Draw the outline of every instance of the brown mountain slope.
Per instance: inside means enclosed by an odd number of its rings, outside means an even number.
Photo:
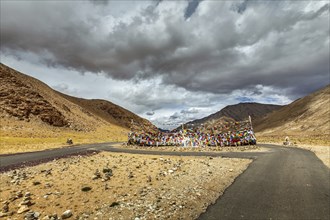
[[[254,103],[238,103],[240,104],[226,106],[226,107],[215,113],[201,119],[198,119],[190,122],[187,124],[200,124],[208,122],[213,120],[217,120],[223,117],[226,117],[234,119],[236,121],[242,121],[248,119],[249,114],[250,115],[253,121],[264,116],[269,113],[282,107],[283,106],[266,104]]]
[[[152,128],[157,128],[148,121],[149,120],[144,119],[125,109],[108,101],[104,100],[94,99],[89,100],[70,96],[60,93],[59,94],[63,97],[68,100],[80,106],[88,113],[96,115],[106,121],[112,123],[128,128],[130,128],[132,121],[141,125]]]
[[[45,84],[36,81],[31,78],[17,72],[1,64],[0,69],[0,77],[1,81],[0,88],[0,107],[1,115],[10,116],[18,119],[19,120],[24,120],[28,121],[32,118],[38,117],[42,121],[50,125],[55,126],[61,127],[68,126],[69,124],[65,117],[57,108],[52,105],[52,101],[46,99],[44,94],[40,91],[49,89]]]
[[[278,110],[255,122],[254,130],[260,135],[324,135],[325,137],[329,136],[330,132],[330,84],[324,88],[303,98],[299,99],[288,105],[283,107]]]
[[[38,140],[41,142],[53,143],[59,146],[59,143],[64,144],[67,137],[72,137],[75,143],[81,143],[120,140],[126,140],[128,131],[132,120],[137,123],[155,128],[150,122],[110,102],[102,100],[86,100],[65,95],[58,92],[36,79],[18,72],[0,63],[0,113],[1,125],[0,123],[2,154],[4,148],[8,149],[17,143],[23,146],[32,144],[31,142],[39,144]],[[28,147],[19,151],[33,150]]]

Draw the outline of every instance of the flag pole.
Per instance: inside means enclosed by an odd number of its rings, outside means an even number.
[[[249,120],[252,131],[253,130],[251,117],[249,114]]]

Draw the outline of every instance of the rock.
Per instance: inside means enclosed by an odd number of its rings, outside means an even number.
[[[110,205],[110,207],[114,207],[120,205],[120,203],[118,202],[112,202]]]
[[[42,183],[38,181],[34,181],[33,184],[34,186],[39,185]]]
[[[22,201],[19,205],[21,207],[22,206],[26,206],[24,205],[29,206],[33,205],[33,203],[29,200],[24,200],[26,201]]]
[[[101,212],[97,212],[95,215],[102,218],[103,213]]]
[[[112,170],[111,168],[106,167],[104,168],[103,168],[102,172],[106,174],[106,173],[112,176],[113,171]]]
[[[55,214],[46,216],[42,219],[44,220],[58,220],[59,219],[56,213]]]
[[[233,172],[233,169],[229,169],[229,172]]]
[[[110,180],[110,177],[113,176],[112,169],[108,168],[103,168],[103,170],[104,176],[103,181],[107,181]]]
[[[94,180],[101,178],[101,174],[98,169],[97,169],[94,174],[92,178]]]
[[[102,181],[106,181],[110,180],[110,176],[106,175],[105,175],[103,179],[102,180]]]
[[[174,171],[170,169],[171,170],[168,170],[169,175],[170,174],[174,173]]]
[[[65,193],[57,191],[52,194],[57,195],[55,196],[59,197]]]
[[[97,180],[95,179],[101,178],[95,175],[93,175],[92,178],[92,180]]]
[[[26,205],[22,205],[17,212],[19,214],[26,212],[30,210],[28,206]]]
[[[79,217],[79,220],[82,220],[89,219],[89,214],[83,213],[82,216]]]
[[[17,171],[15,170],[9,175],[12,179],[11,183],[18,185],[24,180],[27,178],[27,174],[26,173],[22,171]]]
[[[58,219],[58,215],[56,213],[52,215],[51,218],[56,219]]]
[[[41,173],[45,173],[45,176],[52,175],[51,170],[52,172],[52,167],[51,169],[45,170],[41,170]]]
[[[129,172],[128,178],[133,178],[134,176],[132,172]]]
[[[2,213],[7,213],[9,210],[9,202],[7,201],[5,201],[3,202]]]
[[[23,197],[23,195],[22,191],[18,191],[16,194],[16,199]]]
[[[8,215],[8,213],[6,213],[0,212],[0,218],[3,217],[9,216]]]
[[[66,210],[61,216],[62,219],[66,219],[71,217],[73,215],[71,210]]]
[[[68,138],[66,142],[67,144],[72,145],[73,144],[73,140],[70,138]]]
[[[88,186],[84,186],[86,187],[82,187],[81,190],[81,191],[86,192],[90,191],[92,188]]]
[[[31,196],[30,198],[31,194],[30,192],[26,192],[21,203],[18,205],[21,206],[25,205],[30,206],[34,204],[31,202]]]
[[[26,213],[25,216],[25,220],[37,220],[38,218],[39,217],[35,217],[35,212],[31,211],[30,211]]]
[[[52,184],[50,183],[46,183],[45,186],[45,188],[51,188],[52,186]]]

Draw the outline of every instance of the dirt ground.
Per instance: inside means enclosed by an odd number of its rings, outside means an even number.
[[[250,164],[251,160],[213,157],[191,157],[169,156],[137,155],[103,152],[89,156],[78,156],[70,158],[64,158],[32,167],[28,167],[0,174],[0,180],[1,206],[0,215],[5,219],[33,219],[55,219],[55,216],[64,218],[77,219],[133,219],[137,220],[148,219],[196,219],[207,207],[215,201],[234,180]]]

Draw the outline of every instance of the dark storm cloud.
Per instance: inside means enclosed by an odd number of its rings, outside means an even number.
[[[192,108],[194,109],[182,110],[181,109],[180,113],[185,114],[195,114],[199,112],[198,109]]]
[[[181,118],[181,115],[180,114],[176,112],[177,113],[173,113],[175,114],[171,115],[169,119],[171,120],[175,120]]]
[[[97,5],[107,5],[108,4],[110,0],[88,0]]]
[[[129,11],[129,2],[123,3],[127,13],[119,16],[112,12],[118,3],[103,1],[85,1],[78,4],[72,1],[22,2],[1,1],[1,53],[29,59],[26,55],[31,53],[39,57],[39,61],[52,66],[59,66],[83,72],[103,73],[115,79],[136,80],[160,77],[164,84],[174,85],[192,91],[204,91],[214,93],[228,93],[236,89],[250,89],[259,84],[281,88],[291,88],[287,91],[291,97],[303,95],[328,83],[329,71],[329,6],[327,2],[286,1],[274,2],[244,1],[240,3],[229,1],[204,1],[194,0],[189,2],[156,1],[156,7],[145,7]],[[237,7],[236,11],[232,8]]]
[[[150,112],[146,112],[146,115],[151,116],[155,114],[155,112],[151,111]]]
[[[196,118],[196,114],[200,112],[197,109],[193,108],[192,109],[184,110],[179,111],[181,112],[176,112],[173,114],[168,118],[170,122],[173,122],[173,120],[176,124],[176,126],[181,125],[181,124],[192,120]]]
[[[249,0],[244,0],[243,2],[239,2],[235,4],[233,4],[232,9],[236,11],[241,14],[244,13],[245,9],[246,10]]]
[[[190,17],[196,10],[198,6],[201,1],[202,0],[189,0],[189,2],[187,8],[186,8],[184,16],[186,19]]]
[[[156,7],[164,0],[154,0],[155,3],[156,1]]]

